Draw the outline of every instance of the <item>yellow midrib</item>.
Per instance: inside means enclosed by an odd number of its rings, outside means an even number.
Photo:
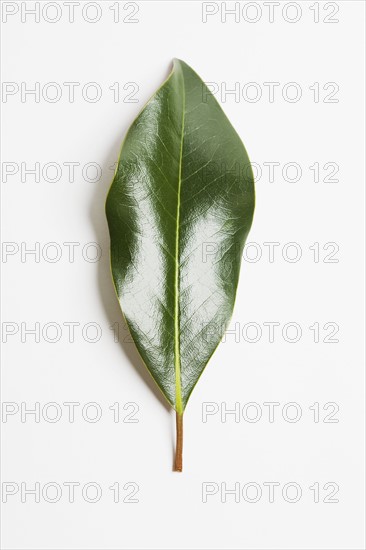
[[[175,300],[174,305],[174,352],[175,374],[176,402],[176,409],[179,414],[183,414],[183,408],[181,390],[181,379],[180,350],[179,317],[179,258],[180,216],[181,196],[180,198],[181,188],[182,165],[183,145],[184,128],[185,118],[185,94],[184,81],[183,83],[183,100],[181,140],[180,148],[179,171],[177,197],[176,235],[175,252],[175,270],[174,293]]]

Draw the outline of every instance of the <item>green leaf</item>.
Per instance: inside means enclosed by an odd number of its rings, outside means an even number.
[[[170,404],[181,416],[192,391],[207,363],[219,343],[232,314],[237,286],[243,247],[252,222],[254,207],[254,182],[249,160],[243,144],[216,100],[196,73],[184,61],[174,60],[173,70],[167,79],[148,102],[131,126],[123,143],[114,179],[107,198],[106,210],[111,240],[111,266],[116,292],[129,329],[142,359]]]

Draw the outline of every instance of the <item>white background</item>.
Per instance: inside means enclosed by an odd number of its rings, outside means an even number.
[[[222,23],[220,9],[203,23],[201,2],[138,2],[137,24],[123,21],[135,9],[120,3],[120,22],[114,23],[113,2],[98,2],[102,17],[94,24],[83,19],[81,1],[72,24],[65,3],[59,2],[61,17],[55,24],[46,21],[58,15],[52,5],[38,24],[30,14],[22,23],[21,7],[34,8],[34,2],[11,2],[20,10],[2,24],[2,80],[31,88],[40,82],[41,98],[17,93],[3,97],[3,163],[15,163],[15,173],[2,182],[2,239],[8,252],[3,258],[3,334],[15,330],[3,345],[3,400],[15,414],[3,416],[2,481],[20,489],[3,504],[3,549],[363,549],[363,235],[363,82],[364,2],[338,2],[337,24],[323,21],[334,9],[319,3],[319,23],[314,23],[314,2],[301,2],[301,18],[293,24],[294,11],[282,13],[282,2],[270,24],[267,7],[257,1],[263,15],[253,24],[254,10]],[[173,56],[187,61],[205,81],[232,89],[239,82],[241,97],[216,95],[243,140],[253,162],[261,166],[254,223],[248,240],[252,245],[243,264],[236,305],[230,329],[242,330],[247,323],[258,323],[263,333],[254,344],[255,326],[245,335],[230,334],[218,349],[192,395],[185,416],[184,473],[173,473],[174,414],[166,408],[136,355],[132,342],[115,343],[110,325],[120,322],[122,340],[126,337],[110,277],[108,253],[109,239],[103,206],[122,138],[132,120],[170,71]],[[256,422],[215,414],[202,421],[204,402],[217,403],[218,409],[238,407],[253,416],[256,409],[244,409],[247,403],[256,402],[262,415]],[[244,486],[250,482],[259,484],[263,494],[256,504],[230,494],[223,504],[220,484]],[[49,503],[53,489],[37,503],[31,494],[21,501],[21,482],[28,488],[53,482],[63,488],[59,502]],[[48,421],[57,409],[46,409],[38,424],[33,415],[20,416],[21,401],[29,408],[55,401],[63,414],[57,423]],[[131,491],[122,487],[131,481],[138,484],[137,503],[113,502],[111,485],[120,483],[122,500]],[[97,482],[103,493],[98,503],[87,502],[80,491],[87,482]],[[89,402],[98,402],[103,417],[95,424],[83,418],[81,409]],[[298,342],[290,343],[281,335],[284,324],[297,322],[303,333]],[[100,100],[92,103],[82,96],[83,85],[95,81],[103,92]],[[82,328],[88,323],[98,323],[102,337],[94,344],[83,339]],[[47,82],[57,82],[63,92],[59,101],[51,102],[41,94]],[[103,171],[98,182],[87,181],[81,170],[89,162],[98,163]],[[297,483],[302,492],[299,502],[288,502],[282,493],[285,483]],[[100,262],[86,261],[84,245],[97,242],[103,249]],[[303,174],[298,182],[291,182],[281,168],[291,161],[299,164]],[[52,161],[63,169],[58,182],[50,182],[52,170],[44,177],[42,167]],[[138,405],[137,423],[121,422],[132,409],[122,410],[131,401]],[[296,103],[283,98],[295,91],[283,87],[290,82],[297,82],[302,94]],[[55,328],[43,335],[42,328],[50,322],[60,325],[60,340],[50,344]],[[323,181],[331,171],[322,167],[330,161],[340,166],[334,182]],[[219,491],[202,502],[202,485],[210,481]],[[130,81],[136,83],[138,103],[125,101]],[[247,99],[256,89],[242,88],[253,81],[263,94],[256,103]],[[326,323],[338,324],[337,343],[324,343],[331,331]],[[40,342],[21,332],[39,322]],[[40,260],[29,254],[22,259],[21,248],[34,248],[40,242]],[[333,88],[322,89],[331,81],[340,86],[331,103],[323,102]],[[79,482],[72,504],[63,482]],[[33,167],[40,162],[40,182],[20,169]],[[272,183],[264,162],[280,162]],[[48,260],[56,251],[44,245],[56,242],[62,255],[57,263]],[[327,262],[326,243],[336,243],[340,250]],[[70,423],[65,402],[77,402],[74,422]],[[265,322],[280,323],[270,344]],[[336,403],[335,423],[323,421],[334,408],[322,409],[328,403]],[[327,483],[337,484],[336,502],[323,502],[331,492]],[[296,263],[288,260],[296,250],[285,246],[293,241],[302,255]],[[110,406],[120,403],[121,421],[115,424]],[[295,401],[302,414],[297,422],[289,422],[296,409],[285,407]],[[77,162],[75,181],[71,183],[66,162]],[[278,482],[273,502],[269,502],[267,482]],[[267,402],[277,402],[274,421],[269,423]],[[271,263],[265,242],[279,242]],[[76,322],[74,343],[70,343],[66,322]],[[66,242],[77,243],[74,262],[70,262]],[[266,82],[276,82],[274,101],[269,100]],[[72,103],[65,82],[78,82]],[[110,85],[120,84],[120,101],[115,102]],[[313,323],[320,323],[320,343],[314,343]],[[313,483],[320,483],[320,502],[314,503]],[[313,163],[320,165],[320,182],[314,181]],[[319,403],[320,421],[314,422],[313,403]],[[319,261],[314,261],[313,243],[319,243]],[[315,102],[313,85],[319,83],[319,99]],[[96,252],[92,245],[85,249],[91,256]]]

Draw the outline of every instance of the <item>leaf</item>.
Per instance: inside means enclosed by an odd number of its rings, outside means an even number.
[[[142,359],[168,401],[177,412],[177,429],[181,432],[181,418],[191,392],[220,341],[232,314],[236,292],[244,243],[251,226],[254,208],[254,182],[249,160],[243,144],[213,95],[194,71],[184,61],[174,60],[173,70],[167,79],[148,102],[131,126],[124,140],[114,178],[106,201],[106,210],[111,240],[111,267],[116,292],[129,329]]]

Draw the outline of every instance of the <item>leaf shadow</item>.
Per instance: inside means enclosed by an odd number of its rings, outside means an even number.
[[[109,249],[110,245],[109,231],[105,214],[105,202],[107,194],[113,178],[114,169],[112,167],[117,161],[124,134],[114,143],[101,167],[102,169],[102,176],[97,185],[96,190],[92,197],[90,208],[90,219],[96,235],[96,242],[98,242],[102,250],[102,254],[98,264],[97,282],[101,301],[110,325],[123,319],[119,303],[114,290],[110,269]],[[136,371],[141,379],[151,391],[165,409],[166,411],[171,412],[172,410],[152,377],[143,362],[137,350],[135,345],[132,341],[126,342],[120,336],[119,340],[120,346],[129,363]]]

